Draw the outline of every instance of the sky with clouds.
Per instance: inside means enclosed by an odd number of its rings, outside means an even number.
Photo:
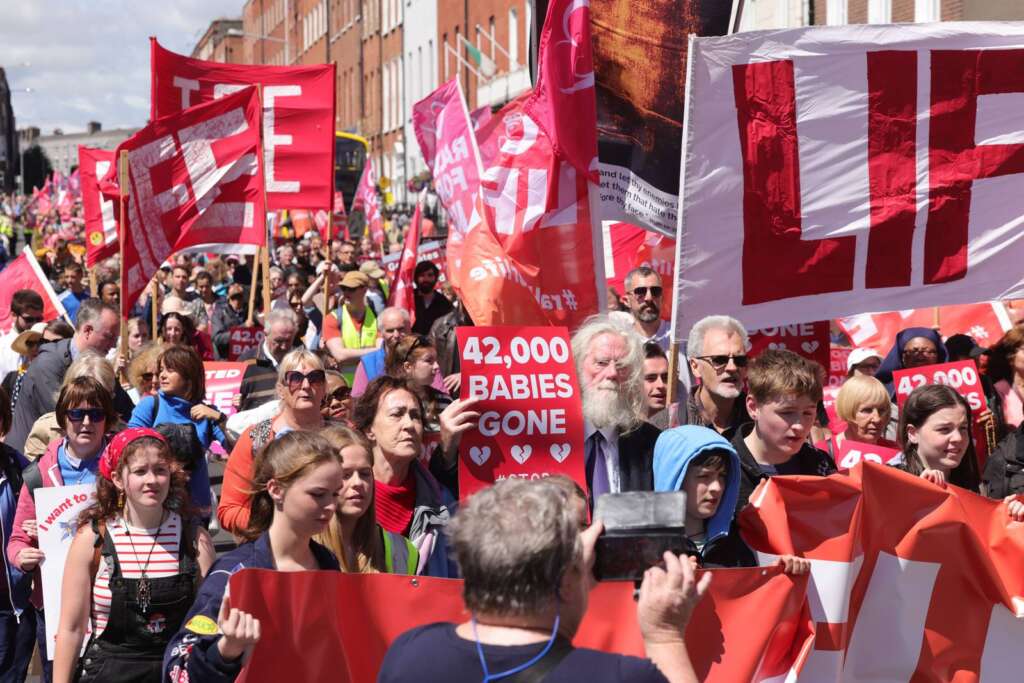
[[[5,68],[10,86],[17,127],[38,126],[45,135],[60,127],[65,133],[85,131],[87,121],[100,121],[105,129],[144,126],[149,113],[149,36],[155,35],[165,48],[188,55],[214,18],[241,16],[243,0],[0,0],[0,66]],[[31,87],[32,93],[18,92]]]

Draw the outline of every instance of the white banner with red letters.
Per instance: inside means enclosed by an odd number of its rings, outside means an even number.
[[[1024,177],[1024,120],[1020,116],[1024,87],[1024,23],[943,22],[934,24],[858,25],[745,32],[725,37],[692,38],[680,210],[676,337],[682,339],[695,321],[709,314],[730,314],[755,328],[786,321],[828,320],[874,308],[903,309],[1024,296],[1020,254],[1024,245]]]
[[[417,250],[416,262],[429,261],[439,268],[438,285],[447,281],[446,274],[446,247],[444,243],[439,241],[419,242]],[[393,282],[398,274],[402,252],[386,254],[379,263],[386,272],[386,276],[389,282]]]
[[[273,210],[299,207],[330,210],[334,187],[333,163],[334,147],[335,68],[334,64],[284,67],[218,63],[189,58],[166,50],[153,38],[151,42],[151,119],[177,113],[197,104],[209,102],[251,85],[261,85],[263,139],[265,159],[267,205]]]

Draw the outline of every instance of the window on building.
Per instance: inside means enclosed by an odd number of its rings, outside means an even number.
[[[433,79],[434,79],[436,73],[434,64],[435,52],[432,39],[431,38],[428,42],[427,56],[425,61],[426,75],[423,82],[426,84],[426,92],[433,91],[437,86]]]
[[[844,25],[848,23],[847,6],[848,0],[828,0],[826,8],[826,25]]]
[[[941,20],[941,5],[940,0],[915,0],[915,13],[914,18],[916,22],[933,22]]]
[[[518,36],[519,32],[518,13],[517,8],[510,8],[508,12],[509,25],[508,32],[508,49],[510,65],[518,65],[519,55],[519,43]]]

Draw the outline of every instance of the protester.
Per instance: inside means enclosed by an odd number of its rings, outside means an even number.
[[[885,438],[886,428],[890,421],[891,405],[885,386],[871,375],[852,375],[844,382],[836,396],[835,402],[836,414],[846,425],[844,430],[825,441],[816,443],[816,447],[827,452],[834,460],[844,440],[873,445],[877,444],[892,448],[897,448],[896,444]]]
[[[362,263],[359,268],[360,272],[364,273],[368,278],[367,302],[379,317],[382,313],[386,305],[387,295],[382,286],[386,273],[380,266],[377,261],[369,260]]]
[[[847,376],[852,377],[860,375],[873,376],[878,372],[882,359],[881,355],[875,350],[868,348],[855,348],[850,353],[847,359]]]
[[[1001,339],[988,350],[988,375],[994,382],[994,389],[999,398],[1002,421],[1008,428],[1016,430],[1024,421],[1024,353],[1020,352],[1024,345],[1024,326],[1017,325],[1006,332]]]
[[[197,296],[195,292],[189,289],[191,274],[190,269],[186,266],[182,264],[177,264],[172,269],[170,277],[170,286],[168,294],[168,298],[175,297],[186,303],[193,301]]]
[[[351,414],[352,401],[351,390],[346,383],[343,375],[339,372],[331,370],[326,370],[326,386],[324,402],[321,412],[325,421],[331,421],[341,424],[348,424]]]
[[[386,530],[408,537],[420,551],[420,573],[438,577],[456,577],[456,570],[448,556],[447,541],[443,529],[455,506],[455,494],[440,484],[418,460],[422,452],[424,425],[424,409],[417,388],[410,382],[385,375],[371,382],[355,406],[353,420],[356,429],[367,437],[373,448],[375,498],[379,523]],[[453,436],[445,417],[458,414],[463,404],[456,402],[447,416],[442,416],[442,449],[447,453],[452,446]],[[467,413],[471,419],[479,416]]]
[[[163,436],[150,428],[130,428],[114,437],[101,456],[97,481],[97,502],[82,514],[65,563],[61,595],[61,611],[53,666],[55,683],[161,680],[163,654],[170,637],[180,628],[200,583],[216,556],[208,531],[180,513],[187,507],[186,477]],[[80,663],[79,657],[90,616],[92,631]]]
[[[239,407],[241,411],[251,410],[277,398],[277,389],[280,361],[296,347],[297,319],[293,311],[286,309],[271,310],[264,318],[264,340],[254,355],[255,362],[248,365],[244,372],[239,391],[240,400]],[[243,356],[244,361],[250,359]]]
[[[667,353],[671,342],[671,327],[668,321],[662,320],[661,311],[663,292],[662,279],[657,272],[646,266],[641,266],[630,271],[623,280],[627,295],[625,299],[634,329],[645,343],[652,342],[660,346]]]
[[[39,565],[46,557],[38,547],[38,533],[36,521],[35,491],[39,488],[81,484],[93,484],[96,479],[100,455],[107,442],[107,429],[117,418],[109,391],[97,381],[89,377],[78,377],[63,388],[57,401],[56,412],[57,419],[67,437],[51,441],[44,456],[24,470],[22,487],[11,534],[6,550],[8,560],[20,571],[33,574],[33,587],[31,601],[36,611],[36,637],[40,652],[47,652],[44,606]],[[51,663],[43,656],[42,661],[45,681],[52,680]]]
[[[42,415],[53,410],[64,375],[73,360],[88,349],[105,356],[117,342],[120,321],[119,312],[112,307],[97,300],[89,300],[82,303],[79,312],[75,335],[70,339],[44,345],[26,373],[22,386],[20,397],[15,407],[12,428],[5,441],[15,449],[23,449],[28,435],[35,421]],[[130,415],[131,403],[126,394],[118,389],[115,395],[115,404],[124,418]]]
[[[947,362],[948,354],[939,334],[935,330],[927,328],[908,328],[898,333],[894,345],[884,359],[875,375],[885,385],[891,397],[895,397],[895,388],[893,384],[893,373],[897,370],[905,369]]]
[[[184,621],[184,625],[171,639],[164,656],[164,676],[173,683],[196,681],[226,683],[236,679],[248,655],[260,638],[260,623],[252,615],[231,607],[226,591],[230,576],[244,567],[284,571],[339,570],[337,558],[312,538],[322,531],[338,511],[338,496],[344,485],[341,455],[322,436],[305,432],[291,432],[273,440],[259,454],[246,485],[251,494],[252,517],[239,533],[247,542],[221,557],[212,567]]]
[[[90,294],[87,290],[83,281],[84,275],[84,268],[79,263],[70,263],[64,268],[63,279],[64,291],[59,295],[59,300],[73,324],[77,322],[78,312],[82,302],[90,298]]]
[[[695,323],[690,332],[687,343],[690,369],[699,382],[690,392],[686,404],[680,404],[680,422],[713,428],[728,440],[732,439],[743,425],[749,423],[751,418],[747,411],[746,393],[744,387],[746,383],[749,341],[747,331],[739,321],[727,316],[708,316]]]
[[[183,312],[171,311],[164,314],[160,321],[158,329],[158,338],[161,343],[167,346],[176,345],[183,345],[194,349],[200,356],[202,360],[213,360],[213,352],[206,337],[196,330],[192,318]]]
[[[388,307],[383,310],[378,318],[378,334],[383,343],[372,352],[362,356],[353,378],[352,391],[353,396],[358,397],[364,392],[367,385],[373,380],[385,373],[387,354],[398,342],[402,338],[410,333],[411,323],[409,312],[399,307]]]
[[[127,323],[129,359],[145,344],[150,342],[150,333],[149,324],[142,318],[134,317],[129,319]]]
[[[361,358],[377,350],[382,343],[378,336],[378,321],[374,313],[366,304],[366,293],[368,285],[367,275],[357,271],[351,271],[346,273],[341,282],[343,304],[324,318],[323,342],[335,358],[342,363],[342,372],[351,384],[354,380],[355,371]]]
[[[424,433],[438,435],[440,431],[439,415],[453,401],[449,395],[433,387],[434,382],[439,370],[437,350],[433,347],[429,338],[421,335],[405,335],[389,351],[386,366],[387,375],[408,380],[421,391],[424,404]]]
[[[234,442],[222,430],[227,417],[215,408],[203,403],[205,396],[205,373],[202,360],[192,347],[173,345],[164,349],[158,359],[159,389],[156,394],[141,398],[129,421],[129,427],[154,427],[158,425],[179,425],[178,431],[186,442],[199,444],[198,452],[205,453],[215,441],[230,452]],[[212,502],[208,466],[204,456],[194,461],[181,462],[189,478],[188,487],[190,499],[203,517],[211,515]],[[178,457],[190,454],[178,452]]]
[[[156,395],[159,388],[159,358],[165,347],[156,341],[142,347],[137,351],[128,367],[127,375],[131,388],[126,391],[131,398],[137,406],[143,397]]]
[[[971,432],[971,410],[965,399],[953,389],[944,385],[927,385],[916,388],[908,397],[900,414],[898,438],[904,457],[901,469],[942,486],[949,483],[979,493],[980,480]]]
[[[806,443],[822,396],[822,387],[817,364],[787,350],[768,349],[760,354],[750,365],[747,375],[748,390],[746,408],[753,422],[738,429],[731,442],[740,458],[740,492],[737,502],[736,512],[745,506],[753,490],[761,480],[777,475],[794,474],[826,476],[837,471],[834,461],[824,452]]]
[[[243,432],[232,449],[225,468],[221,496],[216,514],[223,529],[239,534],[249,522],[249,497],[254,457],[266,444],[291,431],[317,431],[325,425],[321,412],[326,390],[326,375],[318,357],[305,349],[295,349],[284,357],[278,367],[276,392],[280,398],[280,411],[274,416],[256,423]]]
[[[118,284],[115,280],[102,280],[97,286],[97,298],[104,302],[116,307],[120,306],[120,288]]]
[[[338,240],[332,241],[331,250],[331,258],[344,270],[353,270],[351,267],[356,265],[356,257],[357,251],[356,246],[353,242],[346,240]]]
[[[652,459],[654,446],[660,430],[643,420],[644,410],[642,341],[635,331],[602,314],[589,317],[573,336],[571,342],[581,389],[586,455],[586,476],[592,502],[601,494],[628,491],[649,491],[653,489]]]
[[[358,573],[416,574],[419,562],[419,552],[405,536],[383,529],[377,522],[374,497],[373,458],[370,445],[362,435],[346,427],[333,426],[323,430],[322,435],[339,453],[342,459],[344,485],[339,495],[340,502],[333,519],[324,532],[317,536],[317,540],[333,552],[338,559],[343,571]]]
[[[22,365],[27,365],[22,358],[23,354],[13,349],[12,345],[18,336],[43,323],[43,299],[37,292],[27,289],[14,291],[11,300],[10,311],[13,322],[11,329],[0,337],[0,377],[5,377],[8,373],[18,371]]]
[[[21,389],[24,378],[30,364],[38,355],[43,339],[43,334],[46,328],[46,324],[41,322],[35,324],[29,329],[18,334],[11,343],[10,349],[16,354],[19,361],[16,369],[7,373],[0,384],[11,402],[7,409],[12,410],[20,395]]]
[[[644,386],[645,419],[652,424],[660,429],[668,428],[669,424],[670,412],[667,408],[667,391],[669,378],[668,367],[669,363],[664,350],[657,344],[653,342],[645,342],[644,347],[643,382]]]
[[[458,346],[456,328],[462,326],[472,326],[473,322],[461,301],[456,298],[453,302],[453,310],[449,313],[435,321],[431,327],[429,335],[433,345],[439,352],[439,363],[445,391],[454,397],[458,397],[461,389],[461,358]]]
[[[228,287],[226,299],[220,299],[214,305],[211,322],[211,336],[217,358],[221,360],[229,360],[229,352],[231,329],[243,325],[246,320],[246,309],[245,290],[243,286],[233,283]]]
[[[212,337],[213,333],[213,323],[215,311],[218,305],[223,305],[226,301],[217,295],[214,289],[213,277],[207,270],[201,270],[196,274],[194,287],[197,296],[189,305],[189,311],[197,329],[203,331]]]
[[[422,261],[416,264],[414,272],[414,280],[416,287],[414,294],[415,305],[414,322],[412,330],[413,334],[427,335],[436,320],[452,311],[453,307],[450,301],[435,290],[439,276],[439,270],[435,264],[429,261]]]
[[[490,681],[523,671],[518,680],[613,682],[695,682],[699,679],[691,666],[684,636],[690,616],[711,582],[710,572],[697,581],[687,557],[664,553],[664,568],[652,567],[646,571],[639,593],[637,617],[648,660],[575,647],[571,643],[588,608],[588,595],[593,585],[594,546],[603,528],[599,521],[582,532],[565,489],[549,482],[509,479],[474,494],[452,522],[452,545],[464,579],[463,598],[471,619],[461,624],[435,623],[409,630],[391,644],[378,676],[379,683],[416,680],[421,683],[450,683]]]
[[[23,682],[35,647],[36,613],[28,601],[32,580],[8,558],[4,547],[0,559],[0,645],[0,680]],[[22,490],[22,473],[29,463],[22,455],[5,444],[0,443],[0,529],[4,540],[11,538],[19,496]],[[10,405],[4,392],[0,389],[0,437],[8,431],[11,421]]]

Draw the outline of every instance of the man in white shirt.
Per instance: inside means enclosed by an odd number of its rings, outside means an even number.
[[[15,291],[11,301],[11,315],[13,322],[11,329],[0,338],[0,381],[9,372],[18,370],[21,362],[21,357],[19,353],[12,349],[12,343],[21,333],[27,331],[35,324],[43,321],[43,299],[37,292],[27,289]]]

